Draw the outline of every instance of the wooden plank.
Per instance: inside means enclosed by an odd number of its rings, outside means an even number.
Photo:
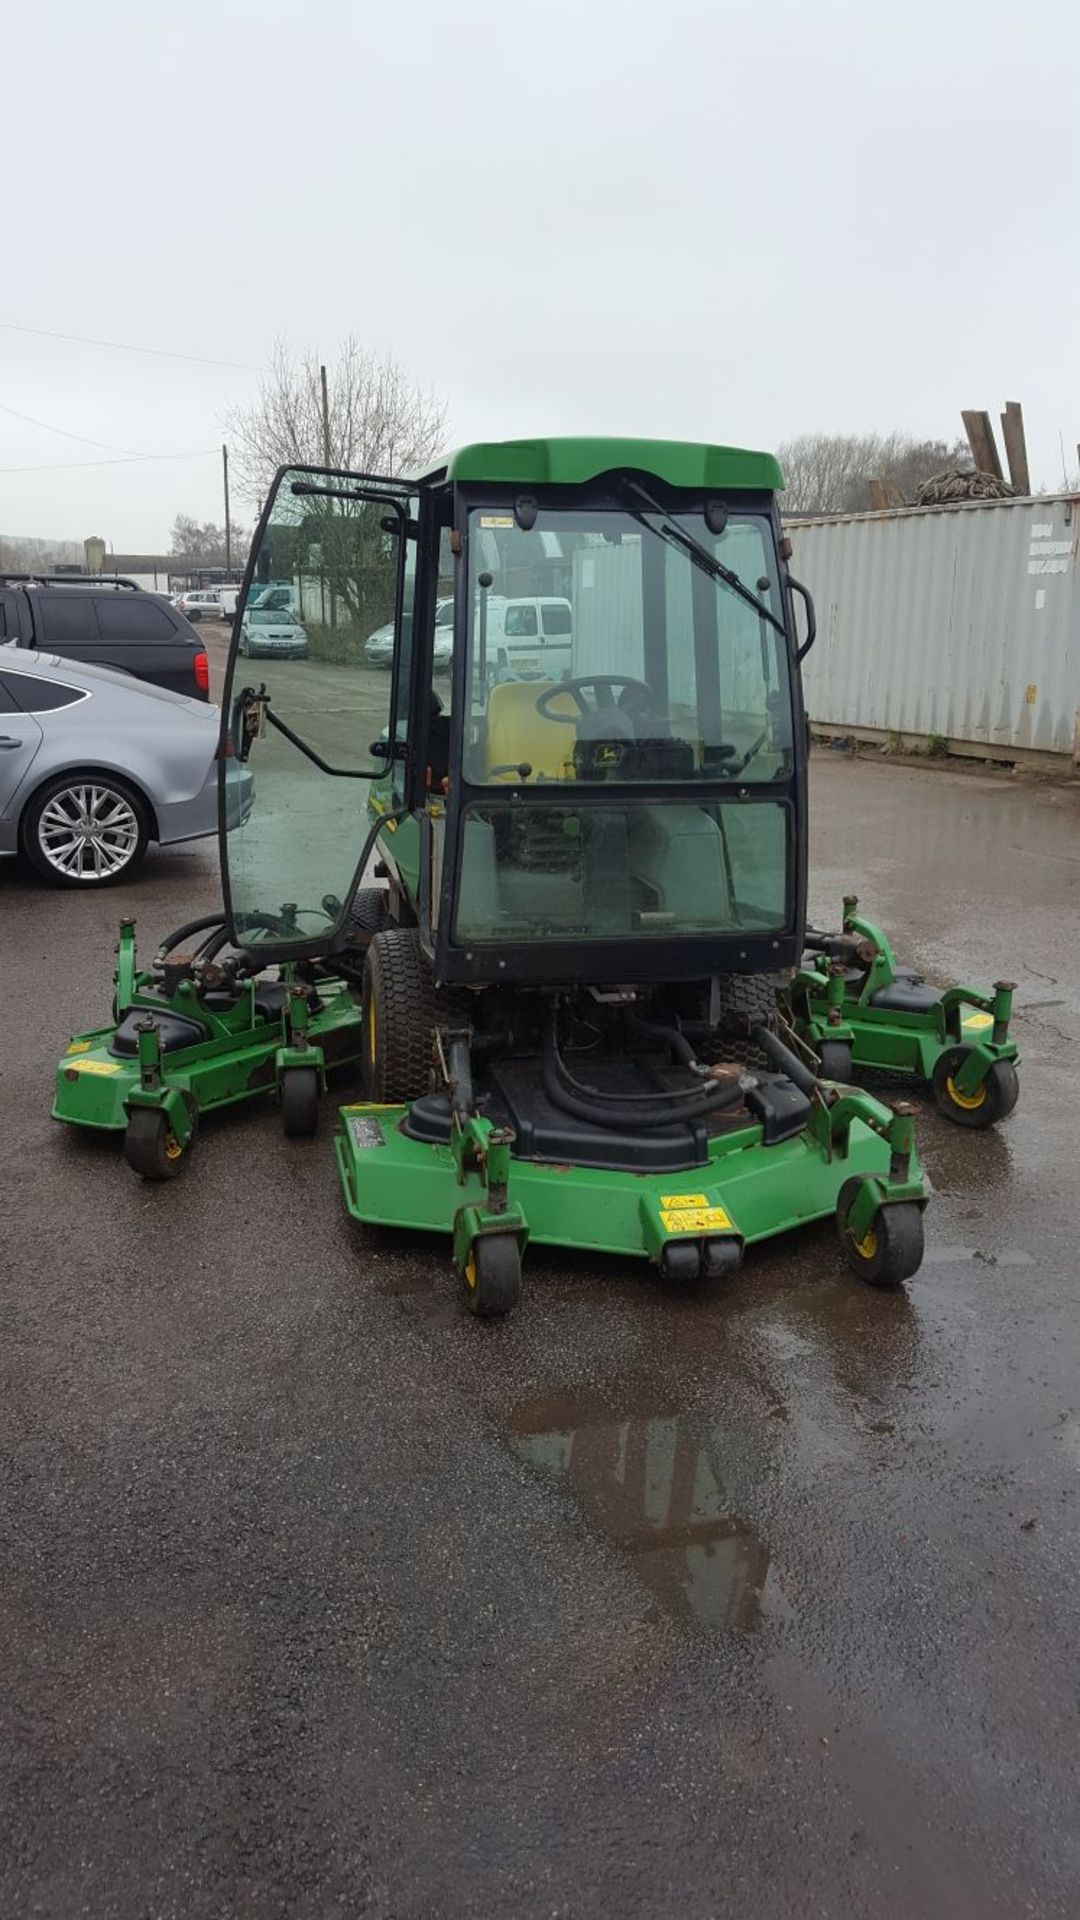
[[[962,410],[962,418],[974,462],[978,471],[991,473],[998,479],[1004,478],[989,414],[985,411]]]
[[[1001,417],[1003,440],[1012,484],[1024,495],[1030,495],[1031,488],[1021,403],[1009,401]]]

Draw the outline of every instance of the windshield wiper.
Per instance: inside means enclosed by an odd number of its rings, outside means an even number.
[[[660,518],[662,525],[654,527],[639,510],[632,516],[648,530],[656,532],[670,544],[674,543],[686,551],[692,560],[715,579],[719,579],[773,626],[783,639],[787,638],[785,627],[734,571],[721,562],[690,534],[666,518],[666,511],[637,480],[626,474],[623,484],[640,497],[651,512]]]

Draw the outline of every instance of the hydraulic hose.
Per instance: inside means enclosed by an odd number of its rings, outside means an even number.
[[[172,951],[184,940],[195,934],[223,927],[225,922],[223,913],[219,912],[190,920],[182,925],[164,938],[158,947],[157,956],[159,960]]]
[[[783,1073],[806,1095],[813,1096],[819,1087],[818,1077],[786,1046],[779,1036],[763,1025],[756,1025],[751,1030],[751,1038],[768,1056],[774,1065]]]
[[[698,1059],[690,1042],[679,1029],[647,1021],[629,1011],[626,1017],[631,1029],[644,1037],[660,1040],[687,1066],[692,1068],[698,1065]]]
[[[690,1089],[686,1096],[644,1096],[636,1103],[632,1097],[624,1100],[579,1086],[571,1078],[560,1056],[555,1028],[556,1015],[553,1007],[546,1028],[542,1064],[542,1081],[545,1092],[553,1105],[594,1125],[618,1125],[634,1128],[671,1122],[687,1124],[736,1104],[743,1096],[741,1079],[725,1085]],[[646,1106],[645,1101],[657,1101],[656,1106]]]

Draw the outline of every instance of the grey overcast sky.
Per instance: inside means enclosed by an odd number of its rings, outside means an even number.
[[[497,6],[385,0],[179,0],[174,7],[44,0],[9,11],[4,28],[5,266],[0,322],[262,366],[277,336],[327,356],[349,330],[446,398],[453,440],[553,432],[634,432],[768,447],[802,430],[892,429],[953,437],[962,406],[1024,402],[1035,480],[1060,485],[1059,432],[1074,472],[1080,424],[1078,384],[1080,0],[674,0],[549,0]],[[0,411],[0,532],[76,538],[99,532],[121,550],[160,547],[178,510],[220,519],[220,446],[225,408],[255,392],[258,374],[82,345],[0,329],[0,405],[101,445],[93,447]],[[109,465],[117,450],[192,457]]]

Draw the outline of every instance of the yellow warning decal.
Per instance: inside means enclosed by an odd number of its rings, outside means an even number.
[[[84,1060],[78,1062],[71,1070],[82,1074],[113,1075],[123,1071],[121,1063],[98,1060]]]
[[[73,1040],[65,1050],[65,1056],[81,1054],[90,1050],[94,1044],[93,1040]]]
[[[706,1207],[700,1208],[681,1207],[674,1211],[661,1211],[660,1218],[663,1229],[667,1234],[684,1233],[700,1234],[730,1231],[734,1228],[731,1218],[722,1207]]]
[[[659,1204],[661,1208],[670,1210],[687,1208],[691,1209],[706,1208],[710,1205],[707,1195],[703,1194],[672,1194],[660,1196]]]
[[[515,522],[512,514],[503,515],[498,514],[481,515],[479,522],[480,528],[510,528],[514,526]]]

